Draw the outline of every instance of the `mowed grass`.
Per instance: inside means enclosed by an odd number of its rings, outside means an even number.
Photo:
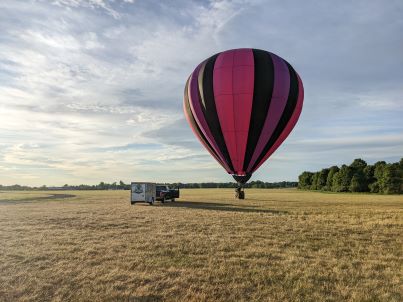
[[[175,203],[129,205],[129,191],[9,192],[0,192],[0,301],[265,301],[403,301],[403,296],[403,196],[391,196],[356,194],[329,194],[289,190],[246,190],[246,201],[233,200],[233,190],[219,189],[181,190],[182,198]]]

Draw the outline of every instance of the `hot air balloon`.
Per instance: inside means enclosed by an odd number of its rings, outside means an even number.
[[[243,197],[243,186],[257,169],[266,161],[288,136],[298,120],[302,109],[304,92],[302,82],[298,74],[288,62],[274,54],[263,50],[243,48],[225,51],[214,55],[199,64],[191,74],[186,83],[184,94],[184,112],[187,120],[194,133],[209,152],[226,171],[234,177],[238,184],[237,192]]]

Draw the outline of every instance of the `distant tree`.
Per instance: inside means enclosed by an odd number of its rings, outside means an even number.
[[[350,164],[349,168],[351,169],[351,173],[353,173],[349,189],[352,192],[361,192],[368,191],[368,184],[367,179],[364,172],[367,167],[367,163],[364,160],[360,159],[356,159]]]
[[[263,182],[258,180],[254,182],[255,189],[256,188],[264,188],[265,187]]]
[[[342,191],[349,191],[349,187],[351,183],[351,180],[354,174],[354,170],[351,168],[347,166],[346,166],[340,170],[342,178]]]
[[[378,193],[380,192],[380,188],[378,182],[374,182],[369,185],[369,189],[371,193]]]
[[[360,181],[358,177],[357,178],[357,174],[356,174],[352,177],[349,190],[352,192],[360,192],[360,187],[361,189],[360,182]]]
[[[401,193],[401,189],[402,181],[401,172],[399,168],[399,164],[398,163],[394,163],[392,164],[388,164],[384,167],[383,172],[383,183],[382,192],[388,194],[397,194]]]
[[[367,186],[365,191],[369,191],[370,189],[369,190],[370,185],[377,181],[376,180],[374,176],[374,172],[375,168],[374,165],[367,165],[364,169],[364,173],[366,180]]]
[[[333,182],[332,191],[339,192],[348,192],[350,188],[351,180],[353,176],[353,169],[348,166],[344,165],[343,164],[341,168],[340,169],[334,176]]]
[[[386,165],[386,162],[384,161],[379,161],[374,164],[374,176],[377,180],[381,180],[383,176],[383,171]]]
[[[317,181],[317,190],[320,190],[325,189],[327,181],[327,177],[329,173],[330,169],[326,168],[320,171]]]
[[[352,192],[363,192],[368,190],[368,187],[365,175],[362,171],[357,171],[353,176],[351,180],[349,190]]]
[[[333,176],[331,191],[336,192],[340,192],[341,182],[342,182],[340,173],[340,169],[339,171],[335,172]]]
[[[399,162],[399,167],[400,183],[400,193],[403,193],[403,157]]]
[[[320,172],[316,172],[314,173],[313,173],[311,186],[310,187],[311,190],[317,190],[318,188],[318,181]]]
[[[374,190],[378,189],[376,193],[383,193],[385,188],[384,173],[384,171],[387,165],[385,161],[378,161],[378,162],[374,164],[374,175],[375,181],[373,186],[371,186],[372,188],[371,192],[375,192]]]
[[[312,181],[313,173],[306,171],[304,171],[299,177],[298,188],[303,189],[310,189],[311,185],[312,185]]]
[[[325,190],[331,191],[332,190],[334,174],[339,171],[339,168],[337,166],[333,166],[329,168],[329,171],[327,177]]]
[[[355,171],[353,172],[359,171],[363,171],[367,165],[367,164],[364,160],[360,159],[356,159],[350,164],[350,168],[351,168]]]

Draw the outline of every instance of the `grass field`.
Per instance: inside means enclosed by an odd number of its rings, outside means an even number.
[[[403,196],[390,196],[355,194],[329,194],[291,190],[246,190],[246,201],[233,200],[233,190],[219,189],[181,190],[182,198],[175,203],[129,205],[129,191],[85,191],[51,192],[0,192],[0,301],[7,301],[196,301],[403,301]]]

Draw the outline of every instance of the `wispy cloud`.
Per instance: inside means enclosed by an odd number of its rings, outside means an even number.
[[[70,0],[39,0],[26,2],[6,1],[0,2],[0,25],[2,32],[0,39],[0,183],[49,184],[77,183],[137,179],[161,181],[188,181],[231,180],[200,145],[188,127],[182,113],[182,96],[185,80],[197,63],[214,53],[230,48],[251,47],[266,49],[281,55],[295,67],[304,81],[306,96],[303,113],[297,127],[288,139],[254,177],[270,181],[296,178],[300,171],[351,161],[354,157],[363,157],[371,162],[386,158],[395,160],[401,157],[403,125],[402,120],[403,40],[401,35],[403,7],[402,1],[356,1],[352,3],[337,3],[333,1],[305,1],[303,5],[294,1],[284,1],[280,4],[274,1],[190,1]]]
[[[103,10],[114,18],[119,20],[121,16],[120,13],[113,9],[111,7],[108,2],[110,1],[100,0],[54,0],[51,4],[56,5],[61,7],[74,8],[82,8],[101,9]],[[135,1],[131,0],[123,0],[123,2],[128,3],[132,3]]]

